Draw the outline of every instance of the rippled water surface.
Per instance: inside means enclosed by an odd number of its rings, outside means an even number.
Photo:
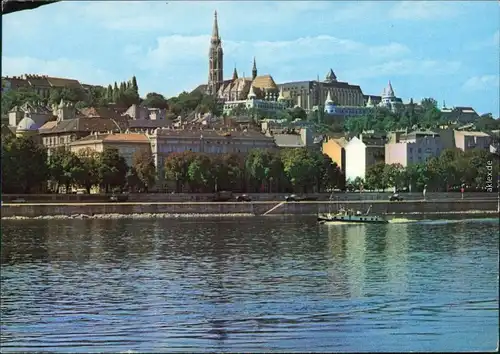
[[[250,218],[236,221],[121,220],[3,221],[1,256],[1,352],[14,351],[106,352],[115,351],[358,351],[444,351],[495,350],[498,339],[498,220],[476,220],[456,222],[423,222],[406,224],[319,226],[309,219]]]

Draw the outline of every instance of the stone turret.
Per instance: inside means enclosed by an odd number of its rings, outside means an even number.
[[[65,102],[62,98],[58,107],[56,115],[57,115],[57,121],[62,121],[70,119],[74,119],[76,115],[76,109],[73,103],[69,102]]]
[[[257,97],[254,91],[253,85],[252,87],[251,85],[247,98],[251,100],[255,99]]]
[[[283,93],[283,88],[281,87],[277,101],[279,101],[280,102],[285,100]]]
[[[331,91],[328,91],[327,97],[325,101],[325,103],[324,112],[328,114],[334,114],[335,112],[335,105],[333,100],[331,96]]]

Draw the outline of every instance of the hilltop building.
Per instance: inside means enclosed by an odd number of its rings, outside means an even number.
[[[60,78],[43,75],[25,74],[20,76],[7,77],[2,77],[2,92],[7,92],[11,90],[18,90],[22,88],[31,89],[41,97],[45,99],[49,97],[51,89],[61,89],[65,88],[74,89],[82,89],[82,91],[87,91],[93,87],[100,87],[102,86],[82,84],[76,79]]]
[[[346,82],[338,81],[337,77],[331,68],[323,81],[318,80],[312,81],[298,81],[282,83],[278,85],[283,91],[283,95],[291,100],[295,106],[301,107],[308,112],[314,110],[314,108],[323,104],[328,98],[335,106],[364,107],[365,102],[362,90],[358,85],[352,85]]]
[[[224,81],[223,74],[224,63],[222,43],[218,25],[217,12],[215,12],[208,58],[209,68],[208,83],[199,86],[195,89],[216,97],[220,102],[224,104],[224,113],[229,114],[235,108],[239,106],[249,109],[253,108],[270,113],[285,109],[286,107],[286,100],[280,93],[279,89],[271,75],[267,74],[263,75],[258,75],[256,60],[254,57],[251,77],[239,77],[236,67],[231,78]]]

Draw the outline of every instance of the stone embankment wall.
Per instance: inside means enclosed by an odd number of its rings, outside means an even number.
[[[73,203],[96,202],[108,202],[111,194],[25,194],[2,194],[2,201],[5,203],[12,202],[18,199],[22,199],[27,202],[36,203],[48,202]],[[127,195],[129,202],[206,202],[211,201],[214,197],[214,193],[179,193],[175,194],[161,193],[131,193]],[[345,201],[350,200],[356,201],[373,200],[387,201],[392,192],[383,192],[345,193],[340,192],[333,194],[333,200]],[[249,195],[253,201],[284,201],[288,194],[270,193],[250,193]],[[428,192],[426,196],[427,200],[458,199],[462,198],[460,192]],[[497,199],[497,193],[489,192],[466,192],[463,197],[468,200],[477,199]],[[330,193],[311,193],[306,196],[315,198],[319,201],[328,201],[331,195]],[[406,200],[420,200],[423,198],[422,193],[401,193],[400,195]],[[234,196],[241,195],[241,193],[234,193]]]
[[[186,215],[203,214],[228,216],[241,214],[252,215],[314,215],[320,212],[336,211],[340,205],[362,211],[366,211],[371,204],[373,213],[389,214],[436,213],[478,211],[488,211],[492,212],[497,210],[497,200],[458,200],[456,201],[438,201],[434,202],[414,201],[395,202],[379,201],[353,201],[338,203],[321,202],[279,203],[274,202],[230,203],[203,203],[199,202],[181,203],[73,203],[64,204],[58,203],[33,204],[35,203],[3,204],[1,210],[2,218],[21,217],[34,217],[63,215],[67,216],[84,214],[88,216],[110,214],[120,214],[124,215],[139,214],[182,214]]]

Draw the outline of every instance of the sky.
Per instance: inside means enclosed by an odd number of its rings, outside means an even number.
[[[208,53],[214,10],[218,12],[219,28],[224,50],[224,77],[230,78],[235,66],[240,74],[250,75],[255,55],[259,74],[271,74],[276,83],[295,81],[323,79],[331,67],[339,80],[360,86],[364,94],[379,95],[390,80],[397,96],[405,101],[433,97],[442,106],[472,106],[479,114],[491,112],[495,117],[499,116],[500,35],[500,3],[493,1],[410,1],[406,2],[334,1],[313,2],[287,1],[151,1],[122,2],[118,1],[64,1],[35,9],[2,16],[2,76],[20,75],[26,73],[73,78],[87,84],[107,85],[116,81],[125,81],[136,75],[141,95],[155,91],[169,97],[191,90],[208,80]]]

